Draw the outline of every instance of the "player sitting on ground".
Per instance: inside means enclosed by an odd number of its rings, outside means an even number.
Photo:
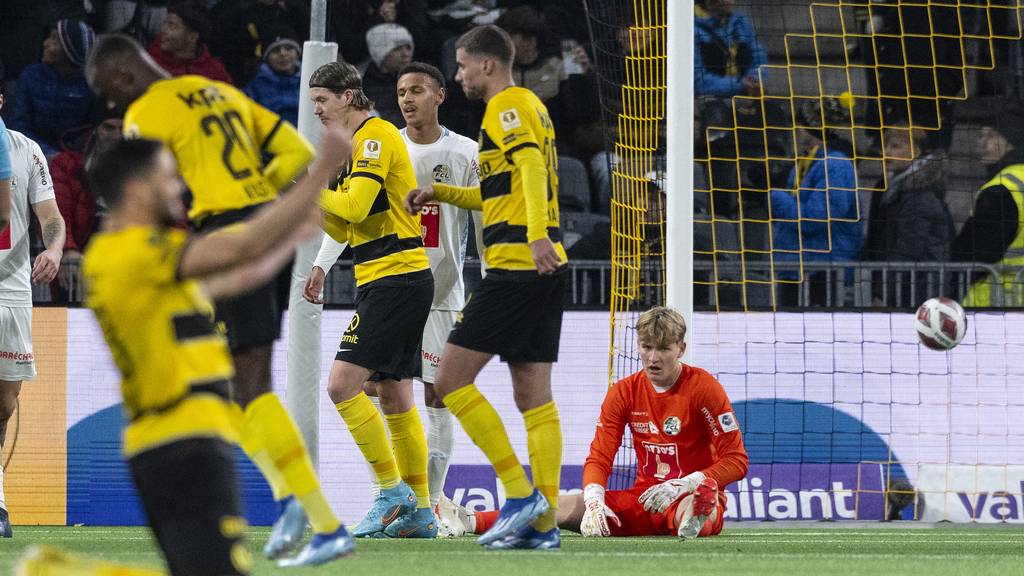
[[[273,200],[312,159],[313,149],[292,126],[230,85],[192,74],[171,78],[131,37],[111,35],[100,38],[87,64],[86,77],[94,91],[113,108],[125,110],[124,127],[127,136],[160,139],[174,155],[191,194],[188,218],[194,228],[203,232],[231,228]],[[271,387],[271,354],[273,342],[279,337],[283,309],[281,284],[290,285],[290,270],[243,294],[215,301],[216,319],[225,329],[235,368],[232,397],[245,411],[239,422],[242,448],[260,470],[284,510],[298,513],[280,515],[263,550],[267,558],[279,558],[299,545],[305,532],[307,515],[315,533],[324,537],[335,532],[340,524],[324,496],[304,442],[292,418]],[[300,557],[307,558],[314,551],[304,550]]]
[[[644,369],[621,380],[610,388],[602,405],[599,421],[583,471],[584,494],[561,495],[558,518],[559,526],[589,536],[637,536],[675,534],[687,540],[721,533],[727,496],[721,488],[746,476],[748,461],[732,406],[720,383],[705,370],[679,362],[685,350],[686,323],[680,314],[669,308],[657,307],[644,313],[635,326]],[[605,491],[608,479],[627,424],[631,429],[638,470],[634,486],[626,490]],[[469,513],[459,509],[442,508],[441,523],[456,533],[462,528],[481,534],[497,520],[498,511]]]
[[[451,414],[435,391],[433,385],[445,343],[459,311],[464,305],[463,265],[470,212],[449,204],[431,203],[421,211],[421,232],[435,283],[434,296],[422,341],[422,375],[424,402],[428,411],[428,481],[431,507],[436,507],[443,496],[443,488],[454,444],[454,422]],[[397,88],[398,101],[407,125],[401,132],[412,161],[418,183],[425,186],[435,182],[464,186],[478,186],[476,142],[440,126],[437,113],[446,96],[444,76],[435,66],[414,61],[400,72]],[[346,246],[325,235],[315,264],[305,285],[304,296],[310,303],[321,304],[325,277]],[[378,393],[375,384],[368,392],[379,409]],[[473,212],[474,218],[478,218],[479,212]]]
[[[261,209],[237,227],[192,237],[171,226],[181,220],[182,187],[173,156],[160,142],[145,139],[121,141],[99,159],[91,171],[92,188],[110,209],[102,232],[94,237],[82,261],[87,290],[86,304],[93,310],[123,379],[121,387],[129,423],[123,432],[123,451],[156,539],[173,575],[190,576],[247,574],[250,562],[244,543],[245,525],[231,447],[239,440],[237,407],[230,402],[230,384],[234,371],[228,345],[213,323],[211,299],[239,294],[273,277],[291,257],[294,246],[316,220],[316,199],[321,187],[348,153],[349,142],[339,131],[325,133],[316,165],[284,198]],[[304,564],[319,564],[353,551],[354,541],[342,525],[331,535],[315,535],[308,549],[319,551]],[[27,574],[66,574],[74,561],[49,551],[26,558]],[[69,573],[99,575],[152,573],[105,565],[87,565]]]

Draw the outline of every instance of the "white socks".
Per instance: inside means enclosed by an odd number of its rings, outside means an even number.
[[[454,446],[454,421],[451,412],[445,407],[437,408],[427,407],[428,417],[428,432],[427,436],[428,452],[428,477],[431,506],[436,506],[442,495],[451,456]]]

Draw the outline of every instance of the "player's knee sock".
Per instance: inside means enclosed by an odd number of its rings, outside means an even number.
[[[336,408],[343,419],[364,457],[373,469],[376,480],[381,489],[389,489],[398,485],[401,480],[399,472],[386,431],[383,418],[365,393],[361,392],[352,398],[336,404]]]
[[[482,534],[489,530],[495,523],[499,515],[500,511],[498,510],[493,510],[489,511],[478,511],[473,513],[475,524],[471,532],[478,534]]]
[[[302,505],[316,533],[333,533],[341,524],[331,509],[321,491],[320,485],[304,442],[291,416],[274,393],[265,393],[254,400],[245,408],[245,426],[247,435],[257,436],[261,446],[273,463],[274,468],[279,472],[290,494],[294,494]]]
[[[533,487],[527,478],[524,470],[515,454],[499,415],[492,406],[472,383],[451,393],[444,397],[443,401],[459,421],[467,434],[484,453],[500,478],[509,498],[526,498],[532,493]]]
[[[527,435],[531,467],[534,483],[547,500],[550,509],[533,523],[534,528],[542,532],[547,532],[557,526],[557,513],[562,454],[562,436],[558,411],[553,401],[523,413]]]
[[[373,499],[376,500],[380,495],[380,487],[377,481],[375,472],[373,466],[368,461],[367,466],[370,472],[371,494]],[[384,415],[381,406],[380,397],[367,395],[369,399],[383,418]]]
[[[237,404],[233,404],[237,414],[235,419],[240,440],[240,446],[247,456],[260,471],[270,487],[275,501],[280,501],[292,494],[286,484],[283,476],[275,466],[273,460],[268,453],[262,446],[261,437],[253,428],[247,426],[246,415]]]
[[[428,475],[430,499],[431,506],[436,506],[443,494],[444,485],[454,444],[454,424],[451,412],[446,408],[427,407],[428,415],[428,433],[427,437],[428,457]]]
[[[393,449],[401,477],[410,487],[417,496],[417,508],[427,508],[431,506],[428,487],[427,452],[427,444],[422,423],[418,411],[415,406],[405,413],[385,415],[387,422]]]

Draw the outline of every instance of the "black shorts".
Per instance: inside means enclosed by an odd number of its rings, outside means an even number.
[[[417,272],[384,278],[369,283],[359,288],[356,300],[356,312],[341,339],[336,359],[375,371],[370,380],[394,379],[399,380],[420,376],[422,371],[421,348],[423,332],[433,299],[433,277],[429,269]]]
[[[475,291],[471,294],[448,339],[450,343],[476,351],[499,355],[503,361],[512,363],[529,362],[552,363],[557,361],[565,294],[567,266],[552,275],[542,276],[533,271],[488,270]]]
[[[234,354],[258,347],[269,346],[280,337],[282,316],[289,297],[291,282],[292,265],[289,264],[273,279],[247,293],[215,302],[215,317],[218,323],[223,323],[230,349]],[[198,229],[204,233],[241,222],[257,211],[263,205],[258,205],[211,216],[204,219]]]
[[[131,474],[157,542],[165,556],[171,575],[206,576],[244,575],[248,573],[250,563],[244,540],[246,524],[241,505],[239,488],[234,467],[232,448],[226,441],[209,438],[193,438],[178,441],[142,453],[128,460]]]

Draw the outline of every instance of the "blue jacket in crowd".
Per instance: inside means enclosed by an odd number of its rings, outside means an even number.
[[[67,76],[61,76],[49,64],[37,63],[24,69],[17,82],[13,110],[9,119],[10,127],[38,143],[48,158],[61,150],[61,137],[65,131],[89,124],[95,96],[89,87],[81,69]]]
[[[855,165],[848,155],[838,150],[830,149],[825,159],[825,146],[821,145],[801,181],[796,195],[786,190],[771,190],[771,213],[774,250],[802,251],[803,261],[855,261],[861,244],[863,227],[862,222],[868,207],[858,207],[858,198]],[[798,261],[801,254],[793,252],[775,252],[776,261]],[[796,173],[795,167],[788,177],[787,188],[793,190]],[[785,271],[777,275],[783,278],[795,278],[798,273]],[[792,222],[778,221],[778,219],[794,220]],[[852,281],[852,269],[847,275]]]
[[[301,64],[296,66],[295,72],[290,75],[283,75],[273,72],[265,62],[260,67],[254,79],[244,88],[244,92],[251,98],[293,125],[297,127],[297,123],[301,78]]]
[[[742,78],[749,76],[757,77],[757,69],[767,63],[766,53],[757,38],[755,30],[745,15],[733,12],[724,23],[716,17],[708,15],[702,10],[698,10],[695,19],[695,46],[694,57],[695,79],[695,94],[700,95],[735,96],[742,92]]]

